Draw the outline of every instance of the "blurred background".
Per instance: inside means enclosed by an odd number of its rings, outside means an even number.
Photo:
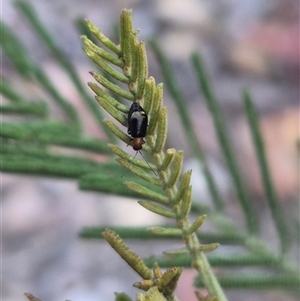
[[[252,95],[259,113],[273,180],[286,214],[299,215],[298,202],[298,181],[297,140],[299,136],[299,2],[295,0],[229,0],[225,1],[175,0],[81,1],[75,0],[53,1],[31,1],[39,17],[76,68],[84,82],[93,81],[88,72],[94,69],[81,49],[82,44],[74,25],[76,18],[83,17],[89,19],[109,37],[113,36],[122,8],[133,8],[134,27],[140,30],[139,37],[146,41],[149,66],[149,75],[154,76],[157,82],[163,81],[155,55],[147,45],[147,39],[155,37],[169,57],[186,100],[186,105],[209,160],[209,164],[223,194],[228,201],[229,214],[239,219],[236,209],[230,180],[217,143],[212,122],[198,88],[189,58],[193,50],[201,54],[211,77],[219,103],[224,114],[239,162],[253,201],[260,210],[262,216],[266,214],[263,201],[264,197],[248,127],[243,111],[242,90],[247,88]],[[114,300],[114,292],[125,292],[132,296],[138,291],[130,286],[140,278],[105,244],[95,241],[79,240],[77,235],[82,227],[102,224],[133,225],[148,225],[161,221],[153,214],[149,213],[130,200],[94,193],[80,192],[75,181],[6,174],[1,174],[2,214],[2,298],[6,301],[25,300],[23,292],[30,292],[44,301],[65,300],[83,301],[96,300]],[[33,59],[41,66],[64,96],[80,109],[87,133],[97,137],[103,137],[85,110],[74,87],[33,33],[24,19],[15,8],[14,1],[3,1],[2,6],[2,19],[19,36],[29,49]],[[193,168],[193,182],[194,196],[208,205],[210,201],[201,174],[187,146],[187,141],[178,121],[178,114],[166,90],[163,99],[169,113],[168,147],[185,150],[186,169]],[[248,292],[228,292],[229,300],[295,300],[281,292],[262,292],[258,299]],[[34,87],[25,87],[4,57],[1,63],[1,75],[15,83],[16,88],[25,93],[34,93]],[[178,296],[180,300],[194,300],[192,284],[193,271],[185,271],[183,280],[179,283]],[[130,243],[133,249],[144,255],[159,254],[170,246]],[[270,224],[267,218],[262,221],[264,229],[262,235],[270,244],[275,243]]]

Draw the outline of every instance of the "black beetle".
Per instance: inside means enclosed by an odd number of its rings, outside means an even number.
[[[146,113],[142,107],[137,103],[133,102],[129,110],[128,117],[128,129],[127,133],[130,134],[133,139],[133,149],[137,151],[141,150],[142,146],[145,142],[143,138],[147,135],[146,134],[148,123],[148,117]]]

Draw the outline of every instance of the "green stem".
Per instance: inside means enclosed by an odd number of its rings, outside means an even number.
[[[259,125],[258,116],[252,101],[249,93],[245,91],[244,94],[244,100],[245,110],[248,120],[249,125],[251,132],[253,143],[255,147],[256,155],[259,165],[262,180],[266,198],[274,221],[277,229],[281,244],[281,254],[283,255],[288,250],[289,242],[289,237],[286,226],[282,217],[283,211],[281,210],[279,201],[274,187],[272,181],[268,166],[263,139],[260,130]]]
[[[162,235],[158,236],[147,231],[148,226],[134,227],[120,227],[112,225],[108,227],[118,233],[124,239],[129,239],[150,240],[150,239],[157,240],[179,240],[175,237],[166,236]],[[197,236],[199,240],[204,243],[212,243],[217,241],[222,244],[237,245],[244,245],[245,243],[246,237],[236,234],[228,234],[209,232],[197,231]],[[102,239],[101,232],[105,230],[106,226],[99,226],[95,227],[89,227],[83,228],[80,234],[81,237],[86,238]],[[166,225],[161,225],[162,227]]]
[[[257,221],[255,217],[254,209],[249,199],[243,184],[242,178],[240,174],[238,166],[232,149],[231,144],[221,112],[218,104],[213,94],[212,89],[209,83],[208,75],[207,75],[202,61],[197,53],[194,53],[191,58],[199,82],[199,86],[202,88],[202,92],[208,108],[210,111],[213,118],[214,123],[217,134],[218,139],[225,158],[230,172],[232,176],[232,178],[237,195],[246,218],[248,230],[252,233],[258,233],[258,225]]]
[[[299,275],[294,274],[283,274],[279,275],[263,274],[264,275],[254,273],[241,275],[236,275],[231,273],[227,273],[227,274],[219,278],[220,283],[226,288],[253,289],[251,290],[258,289],[285,289],[291,292],[294,291],[299,293],[299,288],[300,282]],[[199,287],[202,287],[205,282],[201,279],[197,279],[195,284]]]
[[[47,106],[45,102],[22,102],[24,101],[9,105],[1,105],[0,107],[0,111],[1,113],[12,114],[23,114],[34,115],[42,117],[46,116],[48,112],[48,110]]]
[[[194,233],[189,235],[183,235],[184,240],[186,245],[190,252],[191,257],[192,265],[198,273],[210,295],[218,297],[218,301],[226,301],[227,299],[207,259],[205,254],[202,252],[196,251],[200,245],[197,235]],[[187,216],[182,220],[178,220],[177,223],[178,227],[182,230],[182,233],[185,233],[185,229],[188,229],[191,225]]]
[[[200,276],[208,291],[210,295],[218,297],[218,301],[226,301],[227,299],[219,283],[219,282],[214,274],[210,265],[204,253],[202,252],[195,258],[196,262],[201,264],[201,270],[198,270]]]

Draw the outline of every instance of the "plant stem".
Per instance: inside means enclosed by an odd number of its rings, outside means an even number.
[[[210,295],[218,297],[218,301],[226,301],[227,299],[215,275],[214,274],[209,262],[207,259],[206,255],[202,252],[197,251],[197,249],[200,245],[197,235],[194,233],[190,235],[184,236],[185,243],[190,252],[192,259],[192,265],[197,271]],[[184,234],[184,229],[186,229],[191,225],[187,217],[183,221],[178,221],[178,225],[182,230]]]

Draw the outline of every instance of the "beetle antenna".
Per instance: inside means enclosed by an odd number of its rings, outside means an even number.
[[[137,151],[132,160],[129,164],[127,168],[127,170],[126,168],[124,172],[121,176],[121,178],[124,176],[128,169],[132,164],[132,162],[135,158],[137,155],[138,151]]]
[[[121,178],[124,176],[127,171],[128,168],[132,165],[132,162],[136,157],[139,152],[143,158],[148,165],[155,175],[156,177],[157,175],[157,174],[150,165],[145,158],[141,151],[139,150],[140,151],[136,151],[136,153],[133,158],[129,165],[128,165],[127,169],[126,168],[124,172],[121,176]]]
[[[153,169],[145,158],[141,151],[139,149],[138,153],[139,152],[147,164],[153,172],[155,175],[156,177],[157,175],[157,174]]]

